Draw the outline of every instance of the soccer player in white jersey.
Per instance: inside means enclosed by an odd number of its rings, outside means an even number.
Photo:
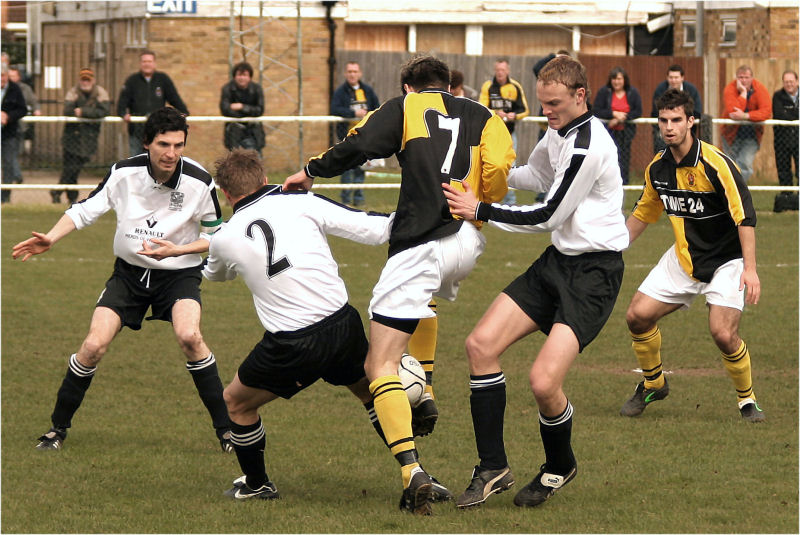
[[[518,506],[537,506],[574,478],[578,467],[571,446],[573,408],[562,389],[566,374],[580,352],[598,335],[613,309],[623,277],[622,251],[629,245],[628,234],[622,212],[623,192],[616,147],[603,124],[586,109],[589,90],[584,67],[576,60],[566,56],[553,59],[538,73],[537,94],[550,128],[531,154],[527,165],[511,169],[508,186],[547,193],[544,203],[531,206],[506,207],[478,202],[474,196],[444,185],[452,213],[465,218],[483,220],[511,232],[552,232],[552,243],[526,272],[510,283],[495,300],[467,338],[466,350],[469,361],[472,417],[480,462],[474,469],[471,484],[457,500],[458,508],[482,504],[490,495],[506,490],[514,483],[503,444],[503,422],[505,407],[505,379],[498,358],[512,343],[538,330],[548,335],[530,370],[530,383],[539,411],[539,426],[546,459],[531,482],[520,490],[513,501]]]
[[[202,259],[198,253],[206,250],[209,236],[222,222],[214,183],[209,173],[196,162],[183,156],[188,130],[185,117],[175,109],[166,107],[152,112],[145,124],[145,153],[116,163],[104,179],[88,198],[71,206],[47,234],[33,232],[33,237],[13,246],[13,258],[25,260],[34,255],[44,253],[72,231],[91,225],[110,209],[116,212],[117,224],[114,242],[115,265],[114,270],[98,300],[91,321],[89,332],[79,350],[69,358],[69,366],[57,395],[51,429],[39,438],[38,450],[61,450],[73,416],[80,406],[95,374],[98,365],[113,340],[124,326],[138,331],[149,308],[153,310],[148,320],[157,319],[171,322],[179,345],[187,359],[186,366],[192,377],[200,397],[210,414],[220,444],[224,452],[234,451],[230,439],[230,424],[214,355],[205,343],[200,330],[201,307],[200,290]],[[148,241],[166,239],[179,245],[183,257],[163,258],[157,253],[139,254],[149,248]]]
[[[278,490],[266,474],[264,454],[266,443],[265,432],[258,411],[259,407],[279,397],[289,399],[321,378],[330,384],[347,386],[364,405],[371,404],[372,400],[364,368],[368,345],[359,313],[348,302],[348,295],[327,241],[328,233],[362,243],[376,245],[388,241],[393,216],[353,210],[323,197],[302,192],[282,192],[279,185],[268,185],[257,152],[237,149],[216,161],[216,181],[234,210],[233,215],[212,238],[203,275],[210,280],[225,281],[240,275],[252,293],[257,314],[265,330],[264,335],[240,366],[236,375],[224,393],[232,423],[232,440],[243,475],[226,494],[236,500],[277,498]]]

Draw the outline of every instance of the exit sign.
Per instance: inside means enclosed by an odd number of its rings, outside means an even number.
[[[193,14],[197,12],[197,4],[196,0],[147,0],[147,12],[153,14],[183,13],[188,14]]]

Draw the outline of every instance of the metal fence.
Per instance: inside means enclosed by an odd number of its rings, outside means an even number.
[[[122,141],[122,146],[115,150],[98,151],[89,161],[85,168],[106,169],[117,160],[127,156],[127,136],[122,119],[114,116],[94,120],[60,116],[28,116],[21,120],[27,125],[28,139],[21,143],[20,163],[23,170],[36,170],[60,173],[63,163],[60,139],[65,123],[103,121],[103,131],[120,132],[112,136]],[[759,123],[726,119],[707,118],[700,130],[700,137],[722,148],[720,129],[723,125],[756,125],[763,130],[757,162],[751,182],[759,184],[779,184],[777,162],[781,164],[785,182],[785,163],[787,159],[791,168],[792,150],[796,161],[798,148],[797,137],[799,121],[787,121],[769,120]],[[632,151],[645,151],[631,154],[631,182],[640,182],[646,163],[651,160],[656,148],[657,138],[654,132],[657,120],[653,118],[642,118],[632,121],[637,127],[634,140],[630,145]],[[257,121],[274,127],[285,124],[342,122],[342,118],[334,116],[266,116],[255,118],[237,119],[219,116],[189,116],[188,122],[210,124],[234,121],[248,122]],[[519,122],[518,129],[527,132],[528,136],[538,137],[538,132],[547,125],[545,117],[529,117]],[[301,166],[309,155],[300,154],[295,148],[295,156],[290,158],[289,170]],[[204,151],[217,155],[225,149],[220,142],[219,147],[202,147]],[[517,160],[518,165],[524,163],[527,157],[527,151],[521,148]],[[193,155],[198,148],[192,147],[192,158],[204,160]],[[793,169],[792,174],[796,177],[797,170]],[[135,122],[145,118],[134,118]]]

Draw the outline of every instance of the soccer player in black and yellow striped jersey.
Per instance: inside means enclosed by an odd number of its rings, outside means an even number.
[[[485,239],[476,226],[451,215],[441,184],[450,184],[463,191],[466,182],[480,199],[492,202],[502,199],[507,190],[506,177],[514,158],[510,135],[502,120],[485,107],[473,101],[454,97],[448,92],[450,77],[448,65],[430,55],[411,58],[401,70],[401,81],[405,95],[389,100],[354,127],[345,139],[317,157],[311,159],[303,170],[287,178],[284,189],[310,188],[314,176],[332,177],[347,169],[371,159],[396,155],[402,169],[399,199],[389,241],[389,258],[374,289],[369,309],[370,319],[369,351],[365,367],[374,401],[374,409],[390,450],[400,464],[404,490],[400,508],[419,514],[430,514],[435,483],[420,465],[412,430],[412,411],[397,374],[398,365],[411,337],[421,321],[436,315],[429,306],[434,295],[451,300],[456,297],[459,284],[471,271],[484,247]]]
[[[697,295],[704,295],[708,306],[710,333],[721,352],[724,365],[735,386],[741,417],[750,422],[762,422],[766,419],[753,391],[749,350],[737,332],[744,304],[757,304],[760,296],[760,282],[756,269],[755,236],[756,215],[748,188],[737,166],[717,148],[692,136],[694,103],[688,93],[671,88],[657,100],[659,128],[667,148],[657,154],[646,169],[644,190],[627,222],[631,241],[635,240],[650,223],[655,223],[662,212],[666,212],[672,225],[676,241],[642,283],[629,306],[626,317],[633,341],[632,345],[645,379],[637,385],[634,395],[622,406],[620,413],[625,416],[639,416],[652,401],[664,399],[669,394],[669,386],[663,374],[661,354],[661,334],[657,323],[659,319],[681,308],[688,307]]]

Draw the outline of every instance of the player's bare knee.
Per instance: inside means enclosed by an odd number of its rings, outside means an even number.
[[[483,367],[497,362],[497,356],[492,352],[489,339],[478,332],[473,331],[467,338],[465,344],[465,348],[468,359],[472,367]]]
[[[239,415],[244,411],[244,406],[240,397],[236,396],[234,392],[227,386],[223,391],[223,399],[226,405],[229,415],[232,417]]]
[[[199,353],[204,343],[202,335],[198,329],[189,329],[182,331],[176,331],[176,335],[179,345],[185,354],[191,356]],[[200,358],[205,358],[206,355]]]
[[[638,334],[646,332],[652,327],[652,322],[648,319],[641,316],[636,308],[632,304],[628,309],[626,313],[626,322],[630,331]]]
[[[554,397],[560,389],[561,385],[556,382],[548,374],[537,374],[532,371],[529,375],[529,383],[534,396],[539,404]]]
[[[83,365],[91,367],[96,366],[100,361],[106,352],[109,344],[90,334],[84,341],[78,353],[78,361]]]
[[[738,334],[738,330],[725,327],[715,327],[711,326],[711,335],[720,350],[728,354],[734,353],[739,347],[741,343],[741,339]]]

